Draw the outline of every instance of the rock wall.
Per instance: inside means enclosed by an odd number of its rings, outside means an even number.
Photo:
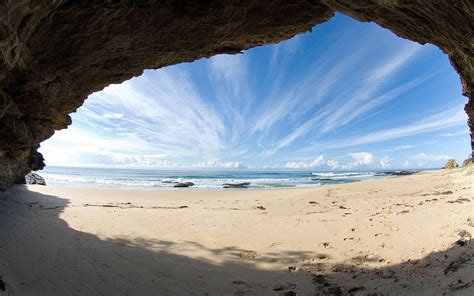
[[[68,114],[75,111],[92,92],[100,90],[111,83],[118,83],[140,74],[144,69],[157,68],[223,53],[234,54],[251,47],[280,41],[309,30],[315,25],[327,20],[339,11],[363,21],[374,21],[401,36],[422,43],[432,42],[449,55],[451,62],[462,78],[464,94],[471,99],[465,108],[470,117],[470,128],[474,132],[474,12],[471,0],[445,1],[371,0],[356,1],[332,0],[249,0],[245,1],[231,0],[222,1],[191,0],[143,1],[129,0],[0,0],[0,114],[0,191],[18,181],[31,170],[41,169],[44,165],[42,156],[37,152],[38,144],[52,136],[55,130],[66,128],[71,122]]]

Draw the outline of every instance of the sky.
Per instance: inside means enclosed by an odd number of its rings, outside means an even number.
[[[441,167],[450,157],[462,162],[470,152],[467,117],[462,109],[468,100],[462,96],[460,79],[450,64],[447,56],[434,46],[415,43],[401,38],[373,23],[362,23],[339,13],[329,21],[289,40],[273,45],[260,46],[236,55],[221,55],[155,70],[145,70],[142,75],[92,94],[72,117],[72,125],[45,141],[40,149],[49,166],[65,166],[176,169],[250,169],[343,170],[422,168]]]

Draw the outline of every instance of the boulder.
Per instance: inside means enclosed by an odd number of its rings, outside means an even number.
[[[194,183],[192,182],[180,182],[178,183],[177,183],[173,186],[177,188],[189,187],[194,186]]]
[[[446,164],[443,168],[444,169],[453,169],[459,167],[459,166],[456,161],[455,159],[449,159]]]
[[[46,184],[44,178],[39,175],[35,173],[30,173],[25,176],[25,180],[26,184],[33,185],[41,185],[45,186]]]
[[[248,187],[250,184],[250,182],[243,182],[241,183],[225,183],[222,185],[224,189],[225,188],[248,188]]]
[[[382,173],[386,175],[399,176],[403,176],[415,174],[418,172],[416,171],[390,171]]]

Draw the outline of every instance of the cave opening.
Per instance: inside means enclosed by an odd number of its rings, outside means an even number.
[[[141,76],[92,94],[82,107],[72,115],[73,124],[42,144],[41,152],[50,166],[169,170],[302,170],[325,171],[428,169],[443,166],[448,159],[455,158],[461,163],[469,152],[467,118],[462,109],[467,100],[462,95],[458,76],[449,63],[447,56],[433,45],[421,45],[401,38],[373,23],[363,23],[339,14],[326,23],[318,25],[314,30],[277,44],[254,48],[237,55],[222,55],[156,70],[146,70]],[[46,168],[46,174],[53,184],[72,180],[64,175],[64,169]],[[106,177],[104,181],[119,186]],[[144,186],[141,179],[135,186]],[[160,183],[157,178],[150,187]],[[87,172],[96,178],[98,173]]]

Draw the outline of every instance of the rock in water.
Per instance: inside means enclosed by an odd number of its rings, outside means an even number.
[[[244,182],[240,183],[225,183],[223,184],[223,188],[248,188],[248,187],[250,184],[250,182]]]
[[[443,168],[444,169],[453,169],[459,167],[459,166],[456,161],[455,159],[449,159],[446,164]]]
[[[25,180],[26,184],[33,185],[41,185],[45,186],[46,184],[44,178],[39,175],[35,173],[30,173],[25,176]]]
[[[177,183],[173,186],[177,188],[187,187],[194,186],[194,183],[192,182],[180,182],[178,183]]]

